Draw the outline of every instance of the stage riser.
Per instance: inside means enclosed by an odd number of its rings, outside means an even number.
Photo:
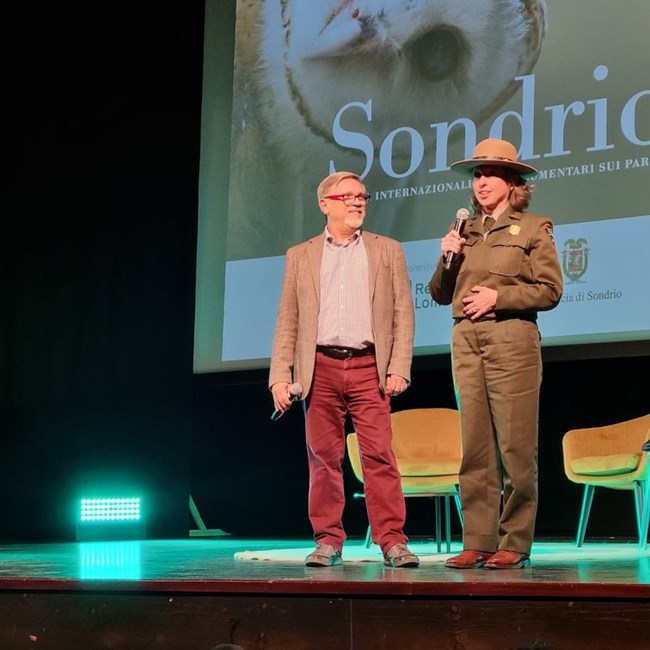
[[[0,649],[9,650],[40,648],[47,650],[210,650],[219,643],[237,643],[245,650],[491,650],[584,650],[639,649],[647,647],[650,602],[644,600],[485,599],[481,598],[453,599],[414,598],[406,599],[359,597],[342,598],[241,595],[202,595],[95,593],[14,592],[0,593]]]

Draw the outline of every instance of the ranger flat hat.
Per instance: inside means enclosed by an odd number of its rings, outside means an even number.
[[[500,166],[512,169],[516,171],[522,176],[526,176],[536,174],[537,170],[533,167],[517,160],[517,151],[514,145],[507,141],[493,138],[488,138],[478,143],[473,151],[473,158],[454,162],[450,165],[451,169],[463,172],[469,172],[476,167],[483,165],[493,165]]]

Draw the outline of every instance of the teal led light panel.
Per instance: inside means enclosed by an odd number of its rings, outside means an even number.
[[[141,501],[138,496],[137,498],[97,498],[81,499],[80,520],[82,522],[135,521],[139,521],[141,517]]]

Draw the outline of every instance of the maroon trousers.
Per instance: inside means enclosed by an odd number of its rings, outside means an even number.
[[[327,543],[340,550],[346,538],[342,518],[345,502],[343,463],[346,451],[345,434],[345,419],[349,412],[358,438],[363,473],[366,504],[373,541],[385,552],[395,544],[409,541],[403,531],[405,519],[405,503],[399,474],[391,443],[390,398],[380,391],[375,358],[373,354],[344,360],[334,359],[317,351],[312,389],[307,399],[306,424],[306,439],[310,482],[308,511],[316,543]]]

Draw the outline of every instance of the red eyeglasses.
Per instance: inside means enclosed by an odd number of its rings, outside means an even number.
[[[347,203],[351,203],[354,201],[360,202],[367,203],[371,201],[371,194],[367,193],[351,194],[353,193],[345,193],[347,194],[331,195],[325,196],[322,198],[326,199],[342,201],[347,204]]]

